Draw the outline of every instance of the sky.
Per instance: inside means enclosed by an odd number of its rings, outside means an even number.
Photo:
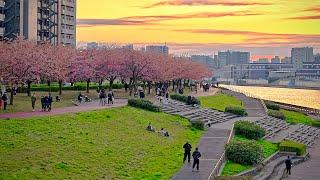
[[[121,44],[126,44],[130,43],[140,46],[148,44],[167,44],[170,49],[170,53],[179,54],[213,54],[225,50],[232,50],[251,51],[252,57],[257,58],[261,56],[267,57],[276,55],[285,56],[289,56],[292,47],[299,47],[310,46],[314,47],[314,52],[320,52],[320,0],[77,0],[77,42],[88,42],[92,41]]]

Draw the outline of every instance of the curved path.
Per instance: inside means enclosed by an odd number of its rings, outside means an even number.
[[[115,104],[103,106],[99,105],[99,101],[89,102],[91,103],[85,103],[79,106],[66,107],[62,108],[53,108],[51,112],[44,112],[40,111],[30,112],[24,112],[10,113],[0,114],[0,119],[7,119],[24,118],[40,116],[49,116],[62,114],[69,113],[83,112],[86,111],[96,110],[108,108],[119,107],[127,105],[127,99],[116,99],[114,103]]]
[[[320,138],[317,138],[313,147],[309,149],[308,149],[310,154],[310,158],[309,160],[305,162],[292,167],[292,174],[287,177],[286,179],[291,180],[319,180],[320,178]]]

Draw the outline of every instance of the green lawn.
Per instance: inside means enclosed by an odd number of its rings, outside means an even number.
[[[308,125],[312,125],[312,122],[315,121],[314,119],[304,114],[298,112],[285,110],[281,109],[281,113],[282,111],[286,117],[286,121],[293,124],[297,124],[299,123]]]
[[[199,97],[200,101],[201,101],[201,105],[204,107],[210,108],[222,111],[225,111],[225,108],[229,106],[238,106],[243,107],[243,106],[242,102],[238,99],[232,96],[231,96],[221,93],[218,94],[213,96]]]
[[[233,162],[228,160],[226,163],[221,175],[224,176],[230,176],[235,175],[239,173],[250,169],[254,167],[249,165],[244,165]],[[257,142],[263,149],[263,154],[265,159],[269,157],[273,154],[278,150],[277,144],[275,144],[265,140],[258,140]],[[249,139],[245,138],[246,137],[240,135],[236,135],[233,139],[237,141],[249,141]]]
[[[0,179],[168,179],[178,171],[182,165],[182,161],[183,151],[182,146],[187,139],[194,146],[197,144],[202,134],[202,131],[191,129],[187,120],[177,116],[173,116],[162,113],[155,113],[129,107],[124,107],[111,109],[48,117],[40,117],[20,120],[0,121]],[[164,128],[172,135],[168,138],[146,131],[145,128],[150,121],[157,129]]]

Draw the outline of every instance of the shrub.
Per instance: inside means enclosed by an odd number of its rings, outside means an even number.
[[[138,99],[129,99],[128,101],[128,105],[130,106],[139,108],[155,112],[159,112],[161,111],[159,107],[154,105],[152,102],[146,100]]]
[[[170,98],[175,100],[187,103],[188,105],[192,105],[196,104],[200,105],[200,101],[197,98],[189,96],[186,96],[178,94],[174,94],[170,95]]]
[[[320,121],[316,120],[313,120],[311,123],[312,126],[315,127],[320,127]]]
[[[247,113],[244,108],[237,106],[229,106],[225,108],[225,112],[226,112],[242,116],[246,116],[247,114]]]
[[[173,94],[169,96],[171,97],[169,98],[183,102],[187,102],[188,98],[189,97],[178,94]]]
[[[279,119],[286,120],[286,118],[283,112],[274,110],[268,110],[268,115]]]
[[[268,109],[275,110],[280,110],[280,108],[277,104],[270,102],[266,102],[265,104]]]
[[[254,165],[260,163],[263,159],[263,150],[260,145],[257,144],[256,141],[231,141],[226,147],[226,155],[227,159],[233,161],[233,162],[245,165]]]
[[[234,127],[235,129],[235,134],[238,135],[242,135],[249,139],[253,139],[257,140],[265,136],[265,130],[259,126],[253,123],[254,122],[243,121],[240,121],[236,122]]]
[[[192,121],[191,124],[191,126],[196,129],[203,130],[204,130],[204,126],[206,126],[203,124],[205,123],[199,120],[196,121]]]
[[[279,144],[279,147],[280,151],[292,152],[296,152],[298,156],[303,155],[306,151],[306,145],[293,141],[285,140],[283,141]]]

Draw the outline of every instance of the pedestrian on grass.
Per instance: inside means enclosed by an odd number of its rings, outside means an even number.
[[[31,97],[32,111],[34,112],[35,111],[35,107],[36,99],[35,93],[33,93],[33,95]]]
[[[184,156],[183,161],[184,163],[187,158],[188,158],[188,163],[190,163],[191,152],[192,146],[187,142],[183,145],[184,151]]]
[[[291,170],[292,162],[290,156],[288,156],[288,157],[285,161],[286,169],[286,173],[290,175],[291,175]]]
[[[192,172],[194,169],[196,165],[196,167],[199,172],[199,165],[200,161],[199,158],[201,157],[201,153],[199,152],[198,148],[196,148],[192,155],[194,162],[193,163]]]
[[[1,98],[3,102],[4,111],[5,109],[6,111],[8,100],[8,98],[6,93],[3,93],[2,97]]]

